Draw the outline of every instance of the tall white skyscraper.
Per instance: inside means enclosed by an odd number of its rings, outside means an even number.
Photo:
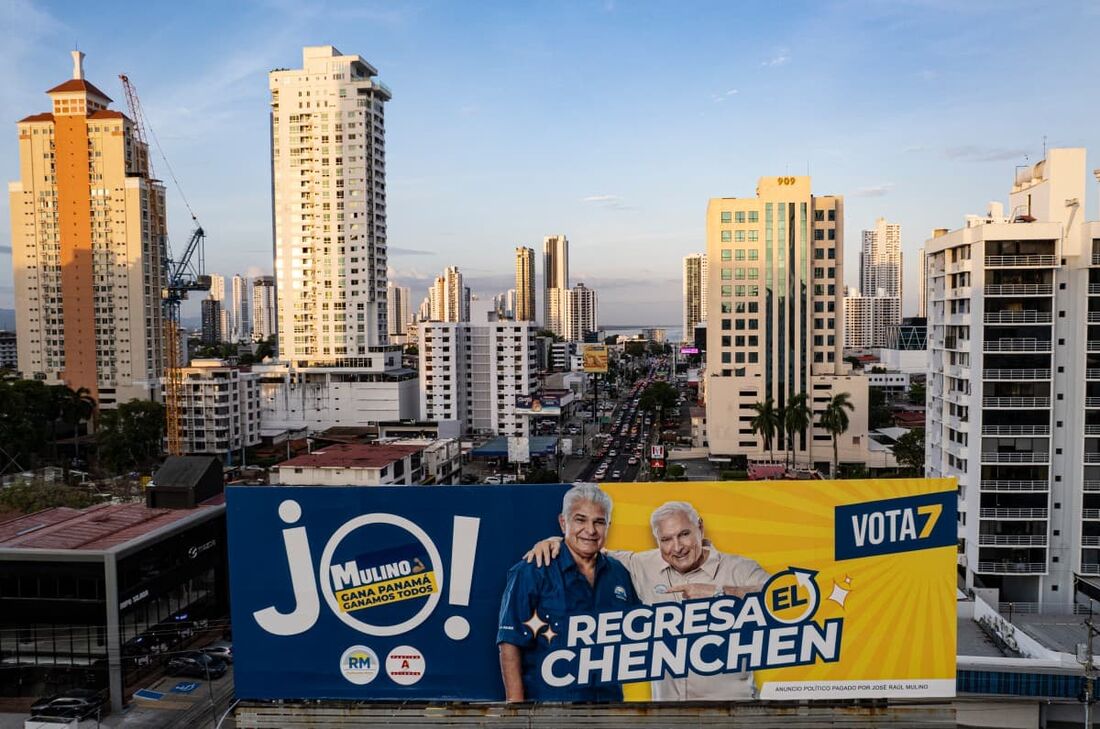
[[[387,316],[390,335],[405,335],[407,326],[411,321],[411,290],[407,287],[388,285],[387,292],[388,312]]]
[[[243,342],[250,341],[252,337],[251,326],[252,322],[250,314],[249,301],[251,297],[249,290],[249,279],[238,274],[234,274],[232,281],[232,337],[230,341],[237,342]]]
[[[929,360],[927,379],[926,476],[958,478],[958,562],[968,585],[996,591],[990,602],[1053,605],[1064,611],[1075,602],[1077,576],[1100,576],[1100,222],[1085,220],[1087,166],[1085,149],[1050,149],[1045,159],[1025,168],[1005,165],[1006,181],[1011,183],[1008,207],[993,202],[985,215],[970,215],[956,231],[936,230],[925,243],[928,272],[927,308]]]
[[[846,332],[846,346],[885,346],[891,330],[900,323],[903,286],[900,225],[888,222],[881,217],[876,220],[875,229],[862,231],[860,259],[860,291],[854,295],[864,299],[875,299],[875,301],[855,301],[845,306],[853,312],[866,312],[865,326],[861,328],[847,327]],[[866,338],[859,333],[865,330],[870,331]]]
[[[688,255],[683,260],[683,341],[693,343],[695,326],[706,321],[708,284],[707,277],[707,258],[706,253]]]
[[[217,274],[211,274],[211,287],[208,299],[220,302],[217,308],[218,325],[217,332],[221,341],[232,341],[232,331],[231,300],[228,294],[230,290],[227,286],[227,281],[225,276]]]
[[[568,241],[565,235],[554,235],[545,237],[543,245],[544,276],[543,299],[543,326],[559,336],[564,336],[564,324],[562,318],[562,310],[564,306],[565,292],[569,287]]]
[[[430,316],[430,321],[445,321],[456,322],[469,321],[469,292],[463,283],[463,277],[458,267],[452,266],[446,268],[442,274],[436,278],[432,286],[429,290]]]
[[[570,342],[583,342],[586,334],[598,331],[598,298],[595,290],[585,287],[583,283],[578,283],[576,287],[566,290],[562,310],[563,339]]]
[[[268,339],[276,333],[276,309],[275,280],[273,276],[259,276],[252,280],[252,336],[255,341],[262,341]]]
[[[375,78],[378,71],[359,55],[344,55],[332,46],[305,47],[302,68],[270,72],[275,253],[281,356],[289,361],[319,365],[355,362],[369,353],[369,348],[387,344],[387,302],[386,217],[384,104],[392,98],[389,90]]]

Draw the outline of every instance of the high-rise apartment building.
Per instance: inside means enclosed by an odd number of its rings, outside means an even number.
[[[429,290],[430,316],[430,321],[449,321],[454,322],[469,321],[470,317],[469,307],[470,303],[468,288],[464,286],[462,275],[457,266],[449,266],[437,277]]]
[[[72,78],[48,90],[51,110],[26,117],[17,122],[21,178],[9,184],[19,366],[22,376],[89,390],[100,408],[110,409],[133,398],[158,398],[165,358],[160,295],[164,285],[166,225],[164,187],[144,175],[149,151],[138,139],[132,121],[119,111],[108,109],[111,99],[83,76],[83,53],[74,50]]]
[[[714,456],[769,457],[762,440],[752,432],[753,404],[771,398],[776,407],[785,407],[795,394],[807,393],[815,425],[832,395],[846,391],[855,407],[849,431],[837,440],[840,463],[866,463],[868,459],[867,412],[868,400],[866,379],[851,375],[842,358],[843,198],[812,195],[809,176],[760,177],[755,198],[711,198],[707,213],[708,302],[706,406],[708,447]],[[814,427],[795,438],[797,459],[827,472],[832,458],[831,437],[823,428]],[[777,455],[784,450],[781,444],[772,444]]]
[[[522,436],[528,434],[527,418],[515,413],[516,395],[528,395],[537,388],[535,340],[536,324],[515,320],[480,323],[427,322],[420,325],[419,364],[422,420],[459,420],[464,432]]]
[[[255,341],[265,341],[276,334],[276,323],[277,319],[275,281],[274,276],[259,276],[252,280],[252,336]]]
[[[598,316],[598,299],[596,291],[587,287],[582,283],[578,283],[576,287],[566,290],[562,310],[562,337],[569,342],[585,342],[585,335],[598,331],[599,327]]]
[[[185,414],[181,421],[181,434],[184,453],[191,455],[218,455],[226,465],[239,463],[244,449],[260,444],[260,395],[258,374],[227,365],[224,361],[216,359],[197,359],[181,370],[183,381],[181,408]]]
[[[707,275],[707,257],[704,253],[687,255],[683,260],[683,338],[685,342],[694,342],[693,337],[696,325],[706,320],[708,284]]]
[[[232,330],[232,303],[230,295],[231,289],[227,287],[227,281],[225,276],[217,274],[211,274],[211,286],[209,294],[209,298],[219,302],[218,313],[219,318],[218,325],[218,341],[230,341]]]
[[[917,317],[926,318],[927,287],[929,282],[927,256],[923,247],[918,250],[918,281],[917,292],[918,296],[917,301]]]
[[[231,342],[246,342],[252,340],[252,321],[249,311],[250,287],[248,278],[235,274],[232,280],[232,333]]]
[[[543,327],[560,336],[564,336],[564,326],[562,318],[562,310],[565,305],[565,292],[569,287],[568,239],[563,235],[546,236],[543,245],[543,272],[544,276],[543,299]]]
[[[525,247],[516,247],[515,276],[515,298],[514,319],[518,321],[534,321],[536,317],[536,291],[535,252],[533,248]]]
[[[275,269],[278,292],[280,355],[288,361],[308,365],[364,363],[372,348],[387,344],[385,289],[387,284],[384,104],[391,99],[390,91],[375,78],[378,71],[359,55],[344,55],[332,46],[305,47],[302,68],[270,72]]]
[[[897,328],[901,320],[901,302],[898,297],[888,296],[864,296],[856,289],[849,289],[844,299],[844,346],[850,348],[878,348],[888,346],[892,334]]]
[[[221,327],[222,317],[222,302],[212,297],[201,300],[201,341],[203,345],[212,346],[221,343],[224,339]]]
[[[387,317],[390,335],[404,336],[408,325],[411,321],[411,290],[407,287],[388,285],[387,290],[387,296],[388,312]]]
[[[958,478],[959,499],[959,552],[968,585],[999,589],[999,602],[1072,604],[1075,574],[1100,575],[1100,223],[1085,221],[1086,157],[1084,149],[1053,149],[1038,164],[1016,170],[1006,215],[1002,204],[992,203],[986,215],[968,216],[962,229],[938,231],[925,244],[929,272],[927,305],[929,357],[926,446],[926,475]]]

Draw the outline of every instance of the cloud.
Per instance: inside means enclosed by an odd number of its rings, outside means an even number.
[[[948,148],[944,150],[944,156],[950,159],[975,162],[990,162],[1016,160],[1021,160],[1028,155],[1028,150],[1021,148],[988,147],[977,145],[963,145]]]
[[[761,63],[761,67],[774,67],[784,65],[790,61],[789,49],[785,48],[782,48],[777,51],[775,55]]]
[[[858,188],[855,192],[850,194],[854,197],[881,197],[890,193],[893,189],[895,185],[891,181],[877,185]]]
[[[253,279],[263,276],[267,276],[272,275],[270,271],[255,265],[247,267],[244,275],[248,278]]]
[[[633,206],[627,204],[621,196],[610,194],[602,194],[588,196],[581,199],[582,203],[599,206],[605,209],[614,210],[628,210],[633,209]]]
[[[723,93],[718,93],[712,94],[712,101],[715,103],[723,103],[726,99],[739,93],[739,90],[734,88],[735,89],[730,89]]]
[[[425,250],[399,247],[391,246],[387,246],[387,253],[391,255],[404,256],[429,256],[436,255],[435,252]]]

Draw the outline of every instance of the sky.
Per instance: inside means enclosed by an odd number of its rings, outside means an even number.
[[[815,193],[845,195],[846,282],[857,284],[859,234],[881,216],[901,224],[905,259],[905,314],[916,313],[916,252],[935,227],[960,228],[966,213],[983,213],[989,200],[1006,201],[1015,166],[1041,160],[1044,145],[1089,147],[1091,168],[1100,167],[1100,52],[1100,0],[1064,0],[1054,3],[933,0],[790,2],[510,2],[112,2],[90,3],[0,0],[0,110],[8,131],[0,131],[0,166],[7,180],[18,179],[17,119],[49,109],[45,90],[70,77],[72,48],[86,52],[85,75],[126,110],[117,74],[126,73],[137,90],[150,124],[205,231],[208,272],[257,275],[272,271],[267,72],[301,66],[301,46],[329,44],[370,61],[394,95],[386,110],[389,276],[419,299],[445,266],[458,265],[475,294],[487,297],[514,286],[514,246],[540,247],[544,236],[563,232],[570,239],[570,280],[598,289],[602,325],[678,324],[681,318],[682,256],[705,249],[705,208],[710,197],[752,196],[759,176],[810,173]],[[0,307],[13,307],[9,210],[6,195],[0,207]],[[169,184],[169,239],[181,247],[192,229],[178,190]],[[1087,213],[1097,219],[1097,186],[1089,176]]]

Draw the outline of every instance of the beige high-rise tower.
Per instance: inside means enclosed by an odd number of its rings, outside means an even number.
[[[706,253],[689,255],[683,258],[683,329],[682,338],[684,342],[694,342],[694,332],[696,325],[706,321],[708,285],[707,274],[708,267]]]
[[[164,188],[158,183],[148,184],[139,172],[149,152],[137,139],[132,121],[119,111],[108,109],[111,99],[83,77],[83,53],[73,51],[73,77],[48,91],[52,110],[23,118],[18,122],[20,180],[9,183],[19,366],[22,376],[89,390],[101,408],[109,409],[134,398],[158,398],[164,361],[160,297],[163,286],[166,239]]]
[[[543,318],[542,326],[559,336],[565,336],[565,325],[563,319],[566,291],[569,287],[568,242],[565,235],[554,235],[545,237],[543,246],[544,264]]]
[[[525,247],[516,247],[515,279],[516,277],[514,320],[519,321],[532,321],[536,319],[535,311],[536,307],[535,282],[535,253],[533,248]]]
[[[280,358],[305,365],[366,365],[371,348],[387,344],[386,190],[385,185],[384,105],[392,95],[375,77],[378,71],[359,55],[344,55],[332,46],[305,47],[302,68],[270,72],[274,206],[274,242]]]
[[[850,416],[851,428],[838,442],[840,462],[867,462],[867,386],[865,378],[851,376],[842,358],[843,198],[836,196],[813,196],[809,176],[760,177],[755,198],[711,198],[707,213],[708,310],[707,315],[707,434],[711,455],[769,458],[762,439],[752,432],[753,404],[771,399],[776,408],[784,407],[795,394],[806,393],[815,424],[832,394],[848,392],[856,409]],[[831,436],[818,426],[795,438],[797,460],[827,470],[832,457]],[[778,460],[785,447],[776,441],[772,448]]]

